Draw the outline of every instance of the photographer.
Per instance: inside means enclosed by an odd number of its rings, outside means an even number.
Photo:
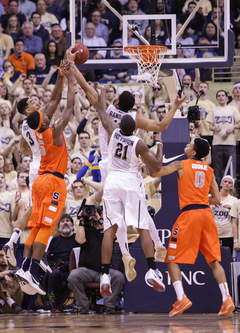
[[[69,265],[70,255],[73,248],[79,247],[79,243],[75,239],[76,234],[73,231],[73,220],[69,214],[64,214],[61,218],[58,225],[60,235],[53,238],[50,244],[48,251],[48,255],[47,259],[49,264],[52,269],[52,272],[50,276],[50,282],[55,298],[55,308],[58,310],[62,310],[61,294],[62,296],[64,289],[62,285],[63,281],[66,281],[69,274]]]
[[[101,256],[101,247],[104,233],[103,228],[103,222],[96,208],[94,212],[93,206],[85,206],[80,212],[80,218],[76,236],[76,240],[81,246],[79,262],[79,267],[71,271],[71,272],[68,278],[68,286],[72,291],[80,309],[80,314],[87,314],[88,312],[89,301],[84,290],[84,284],[91,282],[95,282],[100,283],[101,269],[102,265]],[[112,284],[112,296],[108,296],[104,298],[105,312],[109,314],[116,314],[116,308],[117,296],[122,290],[124,282],[124,275],[120,272],[114,269],[110,269],[111,280]]]

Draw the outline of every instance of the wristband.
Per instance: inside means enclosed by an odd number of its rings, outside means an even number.
[[[89,168],[92,164],[93,163],[90,163],[89,161],[84,164]]]
[[[238,239],[234,239],[234,243],[238,242]]]
[[[82,220],[79,221],[79,226],[83,226],[84,228],[84,221]]]

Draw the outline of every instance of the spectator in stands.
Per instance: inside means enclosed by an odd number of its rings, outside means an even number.
[[[11,60],[8,59],[3,62],[3,69],[5,73],[2,78],[3,78],[3,82],[9,89],[11,86],[17,79],[21,73],[22,72],[15,72],[13,64]]]
[[[22,36],[21,26],[17,16],[14,15],[9,18],[6,30],[4,30],[4,33],[6,33],[12,37],[13,41],[14,41],[21,36]]]
[[[216,179],[219,187],[220,187],[221,180],[223,175],[224,169],[227,164],[230,157],[232,157],[232,164],[233,176],[234,182],[236,179],[237,166],[236,155],[236,138],[234,133],[234,129],[240,129],[240,121],[238,109],[235,106],[227,105],[228,97],[226,91],[222,90],[219,90],[216,95],[216,98],[219,105],[209,111],[206,120],[209,124],[209,128],[213,133],[212,153],[213,159],[213,166]]]
[[[2,14],[0,18],[0,22],[2,25],[3,29],[6,29],[7,27],[8,21],[10,17],[14,15],[17,16],[21,26],[26,21],[28,20],[27,15],[19,11],[18,5],[18,1],[16,0],[9,0],[9,9],[6,13]]]
[[[213,134],[213,133],[209,128],[209,124],[206,120],[208,114],[210,110],[216,106],[213,102],[209,100],[207,95],[209,91],[209,85],[208,83],[203,81],[202,83],[201,81],[198,87],[198,92],[202,91],[203,93],[199,99],[198,102],[199,109],[200,113],[201,125],[201,137],[209,141],[210,146],[212,146]],[[188,103],[188,107],[193,106],[195,105],[197,100],[195,99]]]
[[[165,100],[162,96],[162,93],[163,89],[161,84],[160,83],[156,83],[158,84],[154,87],[148,86],[145,92],[145,102],[149,109],[150,113],[150,118],[157,120],[158,120],[157,116],[156,115],[156,108],[157,106],[165,104]],[[152,97],[150,97],[151,89],[153,94]]]
[[[1,246],[0,251],[0,314],[7,313],[19,314],[23,311],[21,307],[19,306],[22,304],[23,298],[23,293],[18,282],[14,278],[14,272],[10,269],[5,261],[3,252]]]
[[[43,47],[42,38],[37,36],[33,34],[34,30],[33,31],[33,26],[31,22],[25,22],[22,26],[23,37],[19,37],[24,40],[25,47],[25,51],[28,53],[29,53],[34,56],[37,53],[41,52]]]
[[[205,20],[203,15],[197,11],[187,26],[186,30],[189,35],[193,40],[195,42],[202,33],[203,25],[204,27]],[[185,13],[180,16],[180,23],[184,24],[187,19],[192,12],[193,12],[196,7],[196,3],[193,1],[192,1],[188,3],[188,9]]]
[[[116,88],[112,85],[108,85],[109,89],[106,92],[106,101],[108,105],[113,104],[113,103],[116,98]]]
[[[25,97],[29,97],[34,93],[33,86],[33,82],[29,79],[27,78],[25,74],[21,74],[11,87],[9,90],[9,94],[12,96],[20,95],[23,99]],[[22,87],[17,88],[22,81]]]
[[[49,66],[59,66],[62,59],[62,58],[59,57],[58,52],[58,45],[54,40],[50,40],[45,44],[43,52],[45,54],[46,60],[46,64]]]
[[[95,35],[97,37],[103,38],[106,43],[107,44],[108,44],[109,36],[109,30],[107,26],[105,24],[101,23],[101,14],[99,10],[98,9],[94,9],[91,14],[91,18],[90,22],[92,22],[95,26],[96,30]],[[84,30],[83,36],[86,37],[86,34]]]
[[[28,70],[34,70],[35,66],[35,64],[34,59],[32,55],[26,52],[24,52],[25,46],[24,41],[21,39],[16,39],[14,42],[15,49],[15,53],[14,53],[7,58],[10,60],[11,60],[15,68],[15,71],[18,71],[27,75]]]
[[[208,13],[212,10],[212,6],[210,1],[208,0],[203,0],[199,9],[199,12],[203,14],[204,16],[208,15]],[[187,11],[189,2],[193,1],[191,0],[186,0],[186,1],[182,10],[184,14]],[[194,2],[197,4],[200,0],[195,0]]]
[[[231,18],[233,14],[234,24],[235,22],[234,27],[235,35],[237,38],[240,34],[240,14],[239,10],[240,8],[240,4],[239,0],[230,0],[230,10],[231,8],[230,15],[230,21],[232,22]],[[219,1],[219,5],[220,5],[220,3],[223,8],[224,11],[224,1]]]
[[[46,28],[48,31],[50,35],[52,31],[52,26],[55,24],[59,24],[59,22],[55,15],[47,12],[47,10],[46,12],[47,6],[44,0],[38,0],[37,3],[37,10],[38,12],[41,16],[41,23],[45,29]]]
[[[192,39],[187,31],[184,31],[177,40],[177,45],[194,45],[194,43],[193,39]],[[184,48],[183,52],[185,57],[190,58],[195,52],[194,48]],[[182,27],[183,26],[182,23],[177,23],[176,28],[176,34],[178,34],[178,33]],[[170,45],[170,41],[168,37],[166,40],[166,45]]]
[[[25,0],[19,0],[18,6],[19,4],[19,10],[28,16],[29,19],[29,21],[33,12],[36,12],[36,5],[33,1]]]
[[[220,189],[221,200],[220,205],[210,206],[213,212],[214,218],[217,226],[219,237],[221,247],[222,246],[229,247],[232,256],[233,252],[233,227],[230,214],[229,214],[232,207],[238,200],[236,197],[236,191],[234,187],[234,179],[229,175],[227,175],[222,178],[221,183],[221,191]]]
[[[85,164],[88,160],[90,151],[91,151],[90,145],[91,145],[90,135],[87,131],[83,131],[79,134],[78,139],[78,140],[75,145],[74,148],[71,153],[71,158],[75,157],[77,156],[81,158],[83,164]]]
[[[104,39],[96,36],[96,34],[95,36],[96,30],[95,25],[91,22],[90,22],[86,24],[85,28],[85,32],[86,36],[84,37],[83,35],[83,42],[86,46],[91,47],[103,46],[107,46],[107,45]],[[90,51],[90,58],[99,59],[101,59],[106,57],[106,51],[102,50],[97,50],[99,51]]]
[[[232,206],[232,207],[229,214],[232,218],[233,236],[233,245],[235,252],[235,260],[236,262],[240,262],[240,237],[239,226],[240,208],[240,200],[237,200]],[[238,284],[239,286],[239,281]],[[239,277],[238,278],[239,280]]]
[[[14,130],[12,124],[12,120],[11,116],[12,106],[10,102],[10,101],[2,99],[0,101],[0,113],[2,120],[1,126],[6,128],[10,128]]]
[[[155,22],[155,44],[158,45],[165,45],[165,43],[167,36],[167,31],[165,27],[160,19],[156,19]],[[149,25],[146,29],[145,34],[144,32],[144,37],[150,44],[151,40],[151,26]]]
[[[80,158],[79,157],[75,157],[71,159],[71,175],[69,176],[70,184],[72,184],[75,179],[76,181],[76,177],[79,171],[82,167],[82,162]]]
[[[139,39],[138,39],[134,37],[133,38],[133,34],[135,36],[132,31],[131,32],[128,28],[127,30],[127,42],[128,46],[133,46],[140,45]],[[116,42],[120,42],[123,46],[123,38],[117,38],[119,39],[115,39],[114,42],[114,43]],[[111,50],[111,56],[115,55],[114,54],[113,50],[112,52]],[[121,24],[122,26],[122,21]],[[121,54],[122,56],[122,53]]]
[[[103,77],[99,80],[97,81],[100,83],[106,83],[110,81],[113,83],[122,83],[126,82],[124,81],[127,74],[127,69],[104,69],[102,70],[101,71],[101,77]],[[128,57],[121,55],[122,51],[122,46],[121,42],[117,41],[115,41],[113,45],[115,47],[119,47],[119,49],[115,49],[114,51],[114,55],[109,59],[128,59]]]
[[[59,22],[59,24],[62,18],[62,10],[60,6],[56,5],[54,0],[45,0],[46,6],[47,6],[46,11],[51,14],[55,15],[57,19]]]
[[[49,246],[47,258],[49,266],[51,267],[52,271],[50,275],[50,286],[52,289],[54,295],[55,307],[56,310],[62,310],[62,293],[64,293],[64,289],[63,282],[67,282],[67,279],[69,275],[69,269],[70,255],[73,248],[79,247],[79,243],[75,239],[76,235],[73,231],[73,221],[72,217],[68,214],[64,214],[60,219],[58,225],[58,229],[60,233],[57,237],[53,237]]]
[[[37,12],[33,12],[31,17],[31,21],[33,25],[34,32],[33,33],[34,35],[42,38],[42,42],[44,46],[50,38],[50,36],[48,30],[44,28],[41,24],[41,15]]]
[[[237,108],[239,111],[240,113],[240,82],[235,82],[233,85],[233,98],[231,102],[228,104]],[[238,142],[237,147],[237,155],[239,155],[240,153],[240,130],[236,129],[235,131],[235,135]]]
[[[159,105],[156,109],[157,118],[158,118],[160,122],[163,120],[166,115],[167,111],[164,103],[163,105]]]
[[[47,66],[46,63],[46,58],[44,54],[40,53],[39,53],[34,56],[36,66],[34,71],[37,76],[37,84],[40,85],[41,85],[43,81],[46,77],[50,70],[50,66]],[[50,80],[50,84],[54,84],[56,83],[57,75],[57,71],[55,71],[52,76]]]
[[[51,96],[52,91],[47,89],[47,91],[46,89],[43,93],[42,100],[45,106],[46,105],[49,103]]]
[[[97,2],[96,5],[101,14],[101,23],[105,24],[108,28],[109,30],[110,35],[112,31],[112,30],[117,29],[118,25],[119,25],[119,21],[115,14],[114,14],[107,8],[105,4],[101,2]]]
[[[3,31],[3,29],[0,22],[0,57],[4,60],[6,60],[9,56],[14,46],[12,37],[4,33],[2,33]]]
[[[200,36],[207,38],[207,40],[213,45],[217,45],[219,42],[219,47],[215,48],[214,49],[219,56],[223,56],[224,50],[224,40],[222,36],[216,34],[218,33],[216,25],[212,22],[208,22],[206,25],[202,35]]]
[[[66,38],[64,37],[62,27],[61,29],[60,25],[54,25],[52,29],[52,34],[53,40],[57,43],[58,47],[58,56],[62,59],[63,59],[65,54],[66,48]]]
[[[214,22],[218,27],[220,30],[220,34],[221,36],[221,31],[224,31],[224,16],[222,12],[222,10],[220,6],[213,6],[212,11],[208,13],[206,20],[206,22]],[[219,22],[216,21],[219,19]],[[217,24],[218,23],[220,24]]]
[[[91,216],[88,220],[92,220],[92,224],[88,223],[85,225],[83,217],[80,221],[77,232],[76,239],[81,246],[81,248],[78,268],[72,270],[68,278],[69,288],[74,292],[74,297],[77,301],[80,314],[87,314],[88,312],[89,301],[84,291],[84,285],[89,282],[100,282],[101,270],[102,265],[101,262],[101,247],[103,236],[103,225],[97,210],[95,216]],[[119,271],[110,268],[112,296],[104,296],[105,313],[114,314],[116,313],[117,294],[122,291],[124,280],[123,274]]]
[[[204,47],[206,48],[201,48],[197,49],[196,57],[198,58],[202,58],[205,53],[212,53],[213,56],[217,56],[219,55],[210,48],[208,48]],[[210,43],[206,37],[200,37],[198,43],[199,45],[203,45],[205,46],[210,45]]]
[[[127,5],[128,7],[128,15],[146,15],[145,13],[141,11],[142,10],[138,8],[138,1],[136,0],[129,0]],[[144,35],[146,29],[148,25],[148,20],[144,19],[146,20],[133,20],[132,23],[136,24],[138,28],[138,32],[142,35]]]
[[[171,12],[175,14],[176,14],[176,18],[179,20],[182,14],[182,10],[185,3],[185,0],[172,0]],[[163,1],[161,0],[157,0],[161,2]]]

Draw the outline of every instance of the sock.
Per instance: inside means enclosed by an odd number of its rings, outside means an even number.
[[[148,257],[150,258],[146,258],[149,269],[157,270],[156,269],[156,265],[154,257]]]
[[[32,258],[31,261],[29,269],[31,274],[35,277],[34,278],[38,280],[38,276],[39,266],[40,260],[39,260]]]
[[[227,299],[227,296],[229,296],[229,291],[227,282],[223,282],[225,283],[220,283],[219,286],[222,296],[222,300],[224,303]]]
[[[148,219],[149,227],[149,231],[151,239],[153,240],[155,249],[158,248],[162,248],[163,246],[163,245],[159,237],[158,232],[156,228],[155,224],[153,220],[150,216],[150,214]]]
[[[10,240],[5,244],[12,248],[14,243],[15,244],[16,244],[18,240],[22,233],[22,231],[20,229],[16,228],[15,228],[12,234]]]
[[[11,299],[10,297],[7,301],[8,304],[11,308],[12,306],[15,302],[12,298]]]
[[[22,268],[25,273],[29,268],[31,260],[30,258],[24,257],[21,268]]]
[[[122,228],[118,227],[116,234],[119,245],[122,255],[129,253],[128,241],[127,236],[127,228],[125,224],[126,223],[122,223]]]
[[[182,282],[181,280],[178,280],[174,282],[173,285],[174,288],[177,296],[178,301],[182,301],[184,292]]]
[[[3,307],[5,303],[5,301],[1,299],[0,299],[0,303]]]
[[[110,264],[102,264],[102,274],[107,273],[105,274],[109,274]]]

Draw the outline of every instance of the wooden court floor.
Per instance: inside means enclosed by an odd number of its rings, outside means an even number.
[[[183,314],[175,318],[171,318],[166,314],[122,314],[114,315],[90,314],[86,315],[74,314],[53,314],[49,313],[45,314],[34,314],[6,315],[0,315],[0,332],[28,333],[73,333],[77,332],[88,333],[92,332],[97,333],[169,333],[240,333],[240,313],[235,313],[230,317],[226,319],[218,317],[216,313],[212,314]]]

